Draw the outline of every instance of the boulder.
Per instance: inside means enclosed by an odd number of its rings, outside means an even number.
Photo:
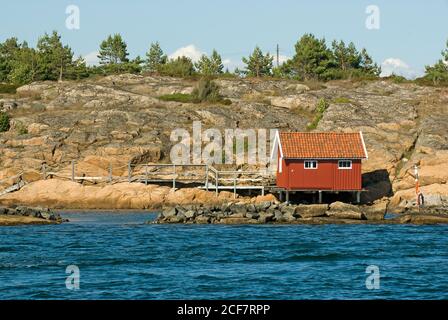
[[[169,208],[165,208],[162,212],[162,216],[166,219],[169,219],[174,216],[176,216],[176,215],[178,211],[176,207],[167,207]]]
[[[272,221],[274,217],[274,213],[260,212],[258,219],[258,222],[261,223],[266,223]]]
[[[376,221],[380,220],[384,220],[384,216],[385,216],[389,200],[380,200],[371,205],[367,206],[363,206],[361,209],[363,216],[368,220],[372,220]]]
[[[325,216],[325,214],[328,209],[328,205],[324,204],[318,204],[306,205],[300,204],[295,208],[294,217],[307,218]]]
[[[358,206],[337,201],[338,202],[331,203],[329,207],[329,211],[336,212],[345,212],[347,211],[360,212],[360,208]]]
[[[196,215],[195,222],[195,223],[200,224],[209,224],[211,219],[209,216],[201,215],[197,216]]]
[[[257,221],[253,219],[245,217],[239,217],[230,216],[220,219],[219,223],[224,224],[252,224],[257,223]]]
[[[271,201],[264,201],[256,204],[255,205],[257,212],[263,212],[267,210],[267,209],[271,207],[272,203]]]
[[[326,212],[326,215],[331,218],[344,219],[349,219],[360,220],[364,219],[364,217],[362,213],[358,211],[353,211],[349,210],[345,211],[331,211],[331,210]]]

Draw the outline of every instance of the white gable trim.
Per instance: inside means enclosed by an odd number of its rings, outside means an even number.
[[[270,156],[271,160],[275,160],[275,158],[274,158],[277,154],[277,149],[281,150],[280,151],[280,158],[283,159],[283,152],[281,144],[280,135],[279,137],[279,132],[277,129],[275,136],[273,145]]]
[[[368,155],[364,140],[362,131],[359,132],[363,148],[365,154],[365,158],[368,159]]]

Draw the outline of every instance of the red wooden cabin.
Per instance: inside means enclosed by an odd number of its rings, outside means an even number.
[[[276,186],[287,191],[362,191],[361,161],[368,158],[367,152],[362,133],[306,132],[277,132],[275,139],[271,156],[275,157],[276,152],[278,160]]]

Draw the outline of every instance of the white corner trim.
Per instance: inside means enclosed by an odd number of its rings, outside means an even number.
[[[279,132],[277,129],[275,136],[273,146],[271,151],[271,155],[270,156],[271,160],[275,160],[274,157],[277,153],[276,154],[277,148],[280,150],[280,158],[283,158],[283,154],[280,137],[279,136]]]
[[[281,156],[279,159],[278,168],[278,172],[281,173],[282,173],[282,165],[283,159]]]
[[[362,131],[359,132],[363,148],[366,158],[367,159],[368,159],[368,155],[366,147],[364,140]]]

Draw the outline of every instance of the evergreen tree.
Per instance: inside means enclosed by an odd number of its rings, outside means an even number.
[[[55,30],[50,36],[46,32],[44,36],[40,37],[37,44],[37,50],[39,57],[39,76],[44,80],[57,80],[62,81],[64,76],[71,67],[73,63],[73,53],[69,46],[64,46],[61,41],[61,37]]]
[[[41,80],[40,69],[39,64],[41,60],[37,51],[33,48],[29,48],[26,42],[21,45],[21,49],[16,52],[14,58],[11,62],[11,70],[7,78],[8,82],[19,84],[23,84],[32,82],[37,80]]]
[[[128,58],[127,45],[123,40],[120,34],[114,34],[113,36],[109,34],[108,38],[101,43],[99,52],[98,57],[100,60],[100,64],[105,67],[105,72],[114,72],[116,73],[121,71],[123,66],[121,64],[129,62]]]
[[[260,48],[256,46],[252,54],[247,58],[243,57],[242,61],[247,65],[245,71],[244,71],[247,76],[259,77],[263,76],[267,76],[271,75],[272,71],[273,63],[273,58],[268,52],[265,56]]]
[[[160,68],[160,66],[166,63],[168,59],[166,55],[165,55],[158,42],[151,43],[151,45],[149,50],[146,54],[147,58],[146,62],[145,69],[151,72],[158,72]]]
[[[13,37],[5,40],[6,41],[0,44],[0,82],[7,81],[8,77],[12,70],[13,66],[14,59],[16,58],[18,52],[21,48],[21,46],[18,42],[18,39]]]
[[[313,34],[306,34],[295,44],[295,50],[296,52],[291,62],[291,70],[296,77],[307,80],[312,79],[319,79],[329,68],[333,67],[333,59],[332,52],[327,47],[324,39],[317,39]]]
[[[207,55],[202,55],[200,59],[195,65],[196,68],[200,74],[205,75],[211,76],[215,75],[222,74],[224,66],[223,66],[221,57],[216,50],[213,50],[212,55],[209,57],[205,56]]]
[[[425,78],[431,81],[433,85],[437,85],[443,82],[444,83],[448,83],[448,42],[447,40],[446,47],[441,53],[442,57],[442,58],[437,61],[435,65],[429,66],[425,66],[425,74],[424,78]]]
[[[176,59],[171,59],[165,64],[161,65],[160,70],[160,74],[175,77],[185,77],[193,75],[195,72],[194,65],[191,59],[187,57],[183,56]]]
[[[378,63],[374,63],[373,60],[367,52],[367,51],[364,47],[361,51],[360,56],[360,61],[359,63],[360,67],[365,73],[370,75],[379,76],[381,72],[381,67],[376,64]]]

